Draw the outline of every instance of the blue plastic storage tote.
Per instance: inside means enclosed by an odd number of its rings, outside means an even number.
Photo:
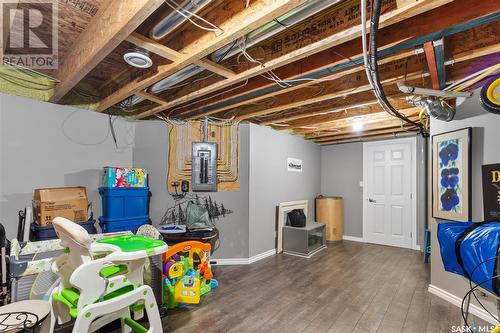
[[[131,231],[135,232],[140,226],[146,224],[150,224],[150,221],[148,217],[137,218],[111,219],[107,219],[103,217],[100,217],[99,220],[104,233],[126,231]]]
[[[98,189],[102,199],[102,203],[103,217],[108,220],[113,219],[148,218],[149,202],[149,187],[139,188],[112,188],[102,187]]]
[[[58,238],[56,233],[52,225],[42,226],[35,224],[31,224],[31,229],[33,238],[32,241],[40,241],[54,239]],[[96,220],[90,220],[86,222],[77,223],[86,229],[89,234],[96,234],[97,232],[95,226]]]
[[[497,295],[500,295],[500,280],[498,277],[500,237],[500,222],[493,221],[475,223],[471,222],[457,222],[439,223],[437,236],[440,244],[441,256],[445,270],[465,277],[471,280],[485,289]]]

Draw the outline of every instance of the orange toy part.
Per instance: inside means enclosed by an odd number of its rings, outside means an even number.
[[[197,241],[187,241],[185,242],[179,243],[169,247],[168,251],[163,254],[163,261],[166,261],[175,254],[182,252],[188,252],[190,261],[192,262],[194,253],[198,254],[198,255],[203,262],[205,258],[205,254],[209,254],[212,246],[208,243],[204,243]]]

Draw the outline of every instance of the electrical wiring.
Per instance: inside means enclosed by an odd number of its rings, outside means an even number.
[[[172,9],[185,18],[194,25],[199,28],[203,30],[215,32],[220,31],[221,35],[225,31],[221,28],[213,24],[207,20],[194,13],[193,13],[178,5],[178,4],[171,0],[165,0],[165,3]],[[208,25],[210,27],[203,26],[195,22],[191,17],[194,17]]]
[[[471,74],[464,78],[460,80],[455,82],[444,89],[445,91],[449,91],[460,85],[465,82],[483,73],[492,67],[487,67],[489,68],[485,68],[477,72]]]
[[[381,0],[375,0],[373,4],[373,9],[371,22],[370,45],[370,58],[369,56],[370,63],[364,65],[370,68],[367,74],[371,78],[373,91],[380,104],[387,113],[400,119],[405,122],[417,127],[423,136],[427,136],[428,134],[423,125],[410,119],[397,111],[389,102],[385,94],[379,78],[378,61],[378,41],[377,39],[379,22],[381,10]]]
[[[461,306],[461,311],[462,317],[467,328],[472,332],[471,328],[468,322],[467,317],[465,314],[465,311],[464,306],[467,298],[471,296],[474,292],[477,289],[484,284],[495,279],[500,278],[500,275],[496,275],[481,282],[477,284],[468,291],[462,299]],[[495,320],[499,320],[497,318],[490,313],[490,314]]]
[[[197,100],[187,104],[185,104],[180,107],[175,108],[169,111],[168,116],[170,117],[174,111],[179,110],[192,105],[199,103],[212,98],[215,97],[219,96],[232,91],[238,89],[247,85],[249,81],[249,79],[245,79],[247,80],[242,84],[238,86],[231,88],[232,89],[222,91],[214,95],[211,95],[206,97],[202,99]]]
[[[500,322],[499,318],[495,316],[484,306],[475,293],[474,291],[472,294],[480,306],[494,319],[498,322],[500,323]],[[482,265],[487,262],[498,259],[497,258],[496,256],[484,260],[480,263],[475,266],[471,272],[470,277],[473,277],[475,271]],[[469,279],[469,284],[471,290],[473,288],[473,284],[471,279]]]
[[[484,72],[472,79],[464,83],[457,87],[452,90],[454,92],[458,92],[471,86],[474,84],[490,75],[494,74],[496,71],[500,69],[500,63],[489,68]]]

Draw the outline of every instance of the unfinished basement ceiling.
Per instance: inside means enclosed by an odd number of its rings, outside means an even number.
[[[89,0],[83,2],[59,0],[59,59],[62,65],[57,71],[43,71],[59,80],[50,101],[62,104],[85,105],[99,112],[139,119],[155,119],[159,116],[182,120],[194,120],[209,117],[253,122],[293,133],[322,144],[326,144],[411,131],[415,126],[406,125],[384,111],[374,96],[363,67],[359,0],[332,1],[272,0],[181,1],[139,0],[130,2]],[[397,87],[398,82],[426,88],[448,85],[472,73],[500,63],[500,6],[495,1],[435,0],[383,0],[378,34],[380,79],[391,104],[408,119],[418,122],[421,108],[410,105]],[[154,64],[148,69],[133,68],[122,59],[125,52],[140,48],[147,50]],[[361,121],[365,124],[362,132],[353,132],[352,121]],[[435,53],[444,55],[439,59],[431,59],[424,49],[429,46]],[[186,8],[204,19],[191,17],[195,24],[182,17],[187,15]]]

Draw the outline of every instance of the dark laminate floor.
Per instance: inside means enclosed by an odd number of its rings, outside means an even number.
[[[461,325],[460,312],[458,308],[428,293],[429,265],[423,265],[419,252],[397,248],[350,242],[330,244],[328,248],[310,259],[304,259],[282,255],[271,257],[250,265],[240,266],[217,266],[217,275],[221,286],[204,300],[201,306],[172,310],[164,320],[165,332],[359,332],[406,332],[452,332],[452,325]],[[476,324],[487,324],[476,319]]]

